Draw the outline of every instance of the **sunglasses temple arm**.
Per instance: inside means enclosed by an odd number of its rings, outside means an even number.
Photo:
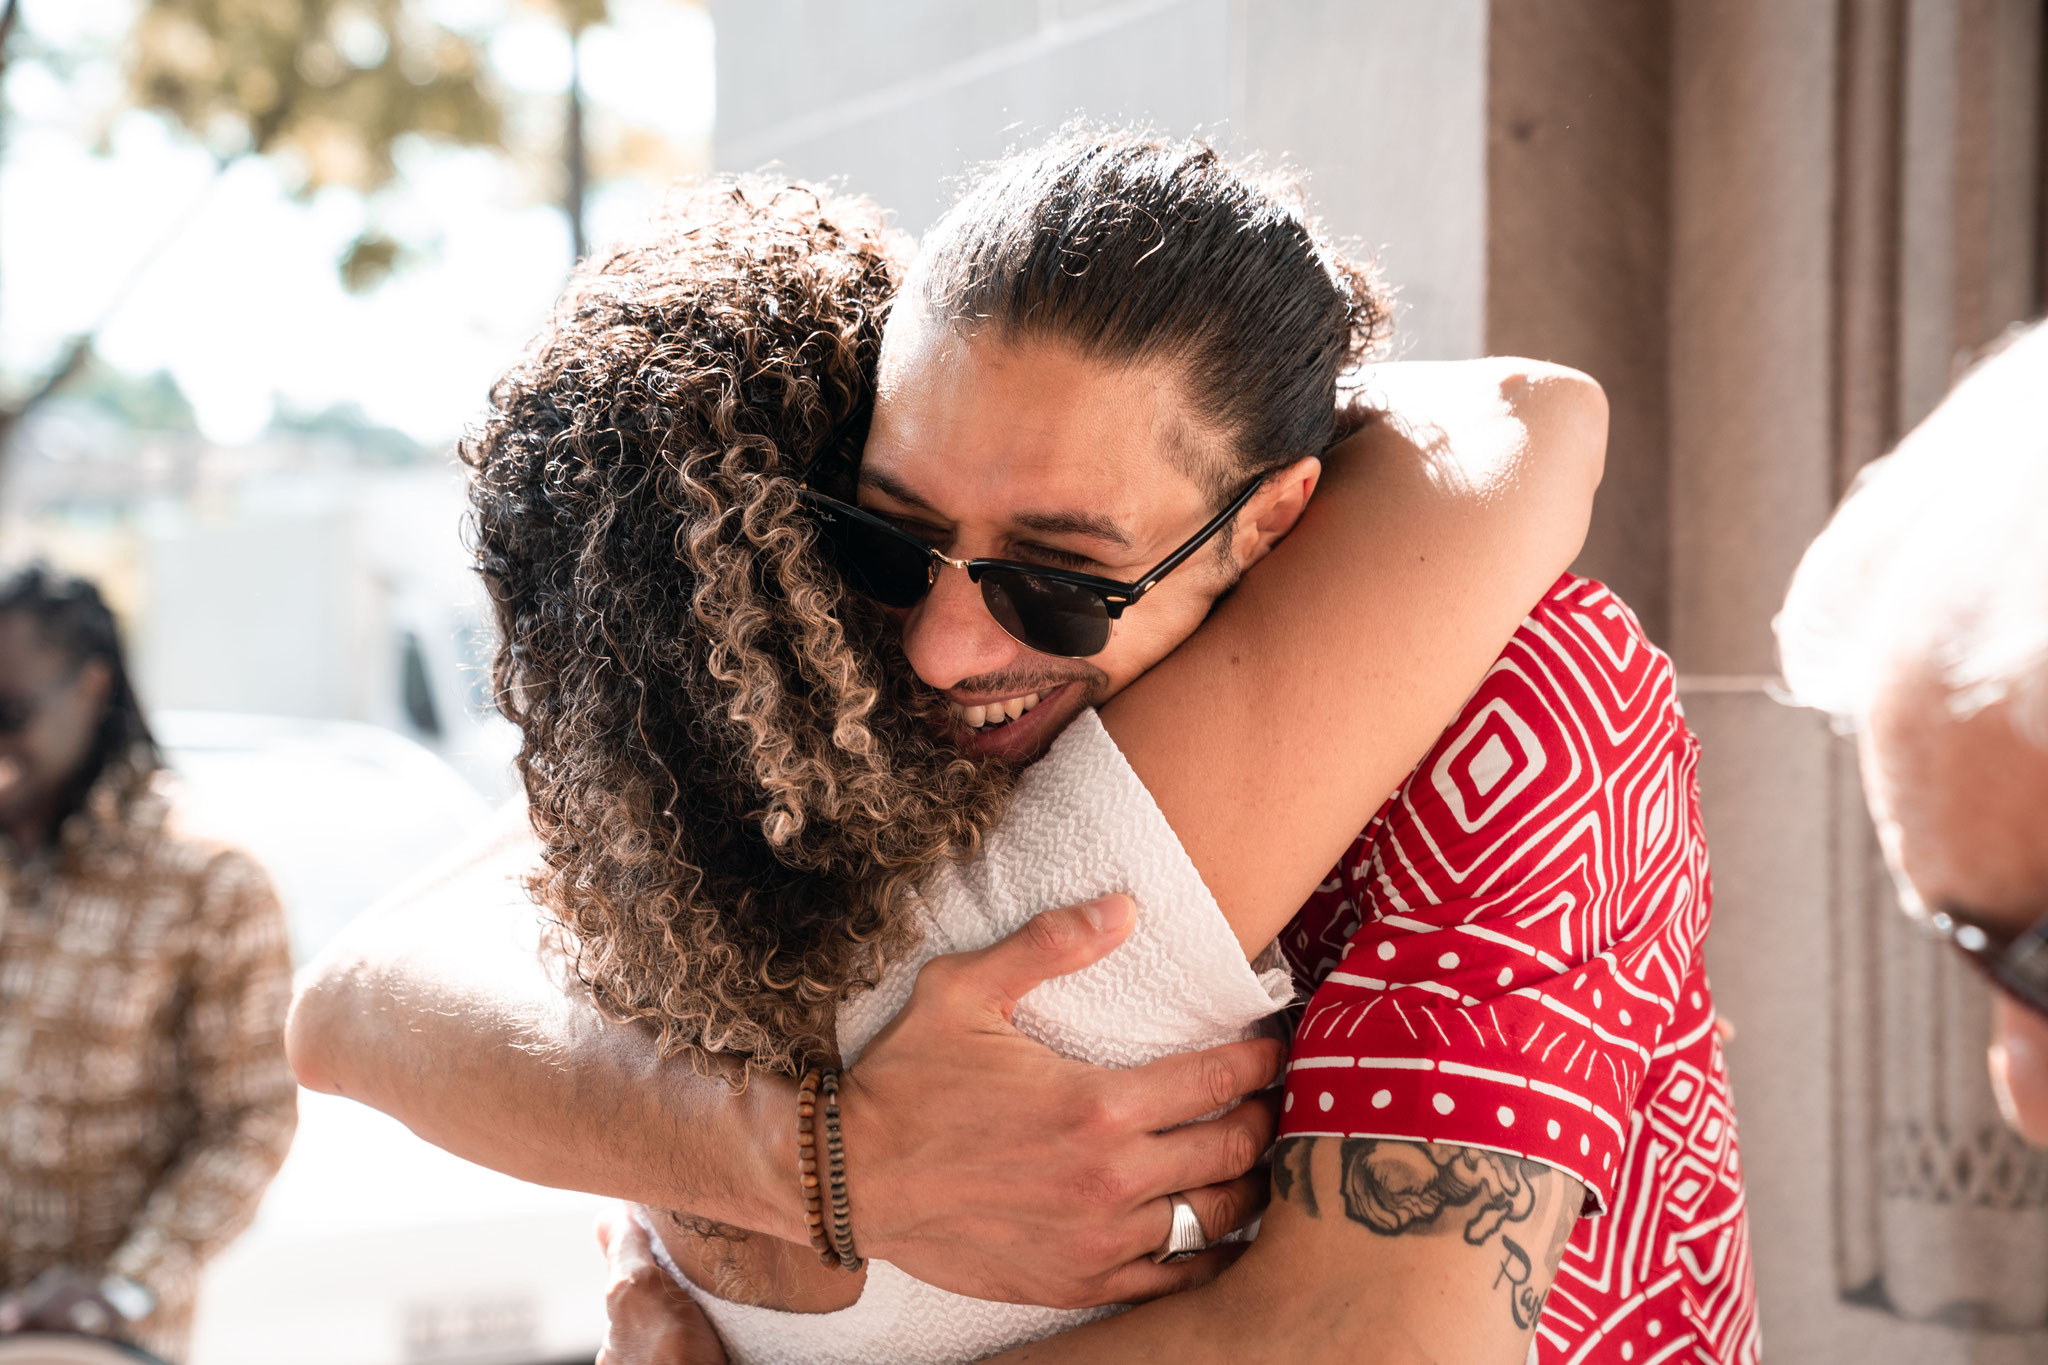
[[[1233,520],[1266,481],[1263,477],[1254,480],[1208,523],[1165,560],[1132,585],[1128,600],[1115,606],[1128,606],[1183,563]]]

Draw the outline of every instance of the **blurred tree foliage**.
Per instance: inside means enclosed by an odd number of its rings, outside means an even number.
[[[333,184],[373,191],[394,177],[393,147],[412,133],[470,145],[495,145],[502,136],[502,110],[482,79],[483,57],[471,39],[425,20],[408,0],[144,0],[129,46],[129,80],[135,103],[167,114],[223,157],[287,154],[301,168],[303,193]]]
[[[504,112],[483,77],[484,57],[472,39],[426,20],[409,0],[143,0],[128,48],[128,81],[135,104],[165,114],[206,145],[225,163],[245,154],[275,157],[294,168],[302,195],[331,185],[372,192],[395,178],[394,147],[405,136],[421,135],[458,144],[496,146],[503,142]],[[395,240],[372,228],[350,245],[338,263],[344,286],[361,293],[386,279],[405,254]]]
[[[528,0],[532,7],[554,15],[571,34],[581,34],[584,30],[607,22],[609,17],[608,0]]]
[[[454,30],[430,18],[428,0],[133,0],[136,18],[121,51],[129,104],[161,114],[209,150],[222,170],[244,157],[266,157],[286,170],[288,184],[303,198],[333,186],[371,196],[397,178],[400,147],[410,137],[493,149],[536,171],[567,216],[577,257],[587,249],[583,216],[594,156],[580,63],[582,35],[612,18],[610,0],[509,0],[508,7],[544,15],[560,26],[570,43],[570,72],[559,125],[552,110],[514,102],[489,78],[482,33]],[[343,285],[356,293],[375,289],[419,251],[376,223],[375,216],[334,262]],[[0,402],[0,454],[10,431],[28,409],[81,376],[93,360],[91,325],[10,402]],[[661,165],[664,156],[649,151],[659,136],[629,127],[601,134],[595,156],[600,175]],[[4,74],[21,0],[0,0],[0,76]],[[166,241],[184,225],[166,223]],[[41,61],[62,56],[39,50]]]
[[[271,157],[293,169],[300,195],[333,185],[370,193],[394,179],[394,148],[412,134],[467,145],[501,145],[504,112],[483,74],[484,56],[472,39],[428,20],[415,0],[137,0],[137,18],[126,48],[128,87],[134,104],[164,114],[208,148],[221,169],[245,156]],[[71,339],[49,370],[0,411],[0,447],[25,413],[82,373],[92,355],[93,329]],[[401,245],[373,227],[351,244],[337,263],[346,287],[360,291],[376,287],[404,257]],[[18,21],[19,0],[0,4],[0,74]]]

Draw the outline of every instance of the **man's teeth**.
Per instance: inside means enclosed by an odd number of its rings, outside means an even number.
[[[964,706],[948,701],[948,710],[969,729],[976,729],[1004,724],[1019,717],[1037,706],[1041,700],[1041,694],[1034,693],[981,705]]]

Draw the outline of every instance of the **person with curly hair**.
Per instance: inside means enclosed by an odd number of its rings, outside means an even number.
[[[1081,130],[994,166],[931,233],[897,293],[893,244],[844,202],[743,186],[697,192],[655,238],[585,267],[471,447],[480,561],[503,627],[499,692],[526,735],[521,759],[564,993],[507,952],[478,954],[489,920],[446,908],[485,897],[504,865],[436,890],[424,941],[418,905],[390,907],[335,948],[295,1007],[293,1055],[307,1084],[357,1095],[472,1160],[645,1205],[608,1235],[619,1277],[607,1360],[877,1361],[1336,1358],[1630,1359],[1638,1341],[1720,1362],[1754,1358],[1754,1314],[1731,1129],[1722,1128],[1723,1179],[1703,1198],[1641,1133],[1685,1093],[1728,1112],[1699,947],[1708,905],[1687,735],[1667,664],[1605,588],[1559,574],[1581,542],[1604,443],[1604,403],[1585,378],[1527,361],[1366,367],[1388,317],[1379,285],[1328,247],[1292,187],[1196,144]],[[1282,1093],[1203,1118],[1271,1080],[1282,1058],[1257,1025],[1288,993],[1281,963],[1310,999]],[[1212,1245],[1258,1217],[1267,1181],[1247,1170],[1278,1131],[1272,1206],[1250,1251]],[[1646,1216],[1671,1231],[1622,1277],[1598,1270]],[[1718,1252],[1692,1279],[1675,1248],[1703,1236]]]

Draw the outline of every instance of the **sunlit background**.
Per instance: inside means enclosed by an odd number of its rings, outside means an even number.
[[[668,185],[707,166],[714,103],[711,18],[690,0],[25,0],[10,6],[0,109],[0,555],[43,558],[98,579],[123,618],[143,694],[203,817],[255,848],[281,885],[301,960],[365,905],[449,851],[512,790],[509,728],[485,706],[487,635],[459,532],[463,501],[452,446],[550,305],[575,257],[643,220]],[[522,1186],[446,1157],[358,1105],[307,1096],[300,1138],[253,1231],[212,1270],[194,1352],[200,1363],[588,1360],[602,1328],[590,1200]]]
[[[36,552],[99,577],[126,617],[151,706],[363,721],[394,728],[432,747],[490,797],[504,793],[505,737],[484,720],[475,665],[484,649],[455,529],[460,499],[448,452],[493,380],[536,327],[577,252],[643,219],[667,184],[706,165],[713,112],[711,25],[689,0],[370,0],[302,5],[289,0],[22,0],[7,53],[0,175],[0,359],[8,440],[0,533],[10,557]]]

